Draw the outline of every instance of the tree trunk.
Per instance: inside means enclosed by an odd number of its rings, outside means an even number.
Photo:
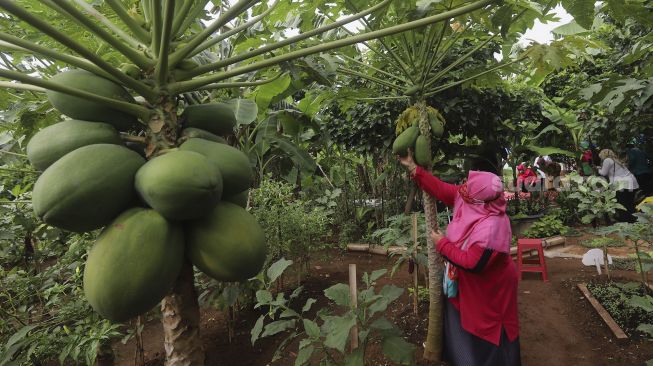
[[[440,361],[442,353],[443,313],[442,283],[443,269],[441,257],[433,247],[434,243],[427,242],[428,264],[429,292],[429,306],[427,334],[424,353],[423,357],[428,360],[435,361]],[[435,204],[435,198],[423,191],[424,206],[427,232],[437,227],[437,212]]]
[[[170,294],[164,298],[161,304],[163,329],[164,329],[164,346],[166,354],[165,366],[191,366],[204,365],[204,352],[199,330],[200,314],[196,291],[194,285],[194,277],[192,263],[185,261],[180,274]]]
[[[429,307],[427,335],[425,343],[424,358],[431,361],[441,361],[442,352],[443,314],[442,282],[443,270],[441,256],[435,250],[433,246],[434,244],[427,240],[428,265]],[[425,216],[425,221],[427,238],[431,230],[438,229],[437,216],[436,199],[425,192],[422,192]],[[425,101],[421,101],[416,104],[420,111],[419,129],[421,134],[431,141],[431,136],[430,125],[428,119],[427,107]],[[429,145],[428,157],[434,156]],[[427,170],[431,171],[431,160],[429,159]]]

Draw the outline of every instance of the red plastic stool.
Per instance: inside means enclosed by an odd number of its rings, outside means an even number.
[[[545,259],[542,244],[542,239],[518,239],[517,252],[517,267],[519,274],[519,278],[521,281],[523,272],[541,272],[543,281],[548,283],[548,278]],[[527,253],[533,250],[537,250],[539,259],[523,259],[523,252]]]

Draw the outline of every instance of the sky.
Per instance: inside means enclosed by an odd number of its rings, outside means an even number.
[[[545,43],[548,44],[554,39],[551,30],[561,25],[568,23],[573,19],[572,16],[567,13],[559,4],[553,11],[559,20],[555,22],[550,22],[543,24],[539,21],[537,21],[532,28],[525,32],[520,41],[523,45],[530,43],[531,40],[541,44]]]

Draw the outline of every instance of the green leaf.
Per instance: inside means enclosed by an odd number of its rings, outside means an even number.
[[[23,339],[32,330],[38,326],[35,325],[26,325],[20,329],[10,337],[4,346],[5,349],[8,349],[19,341]]]
[[[594,0],[562,0],[562,6],[569,14],[573,16],[577,23],[582,27],[586,29],[591,29],[594,18]]]
[[[590,32],[588,29],[581,27],[574,19],[572,21],[566,24],[561,25],[553,29],[552,32],[556,34],[565,36],[568,35],[573,35],[584,34]]]
[[[307,299],[305,304],[304,305],[302,309],[302,313],[309,311],[311,307],[317,300],[313,298],[308,298],[310,299]]]
[[[403,293],[405,289],[392,285],[386,285],[381,289],[380,294],[381,295],[390,303],[394,301],[400,297]]]
[[[324,292],[325,296],[334,302],[338,305],[347,307],[350,306],[350,287],[345,284],[340,283],[327,288]]]
[[[271,336],[287,330],[295,327],[296,319],[290,320],[280,320],[274,321],[266,325],[262,334],[261,337]]]
[[[267,290],[258,290],[256,293],[256,298],[258,303],[257,306],[268,304],[273,301],[273,295]]]
[[[301,366],[307,364],[314,351],[314,347],[312,346],[311,346],[300,349],[297,355],[297,357],[294,364],[296,366]]]
[[[645,297],[643,296],[635,296],[631,297],[628,301],[629,304],[634,307],[638,307],[648,312],[653,312],[653,297],[646,295]]]
[[[236,117],[237,125],[248,124],[256,120],[258,113],[258,108],[257,104],[253,101],[248,99],[233,99],[226,102],[226,103],[231,105],[234,111],[235,117]]]
[[[379,330],[387,330],[394,329],[395,327],[389,320],[384,317],[381,317],[374,321],[370,326],[372,328]]]
[[[364,366],[364,351],[363,347],[359,347],[351,352],[352,353],[347,354],[344,360],[344,366]]]
[[[292,317],[298,317],[299,315],[297,312],[289,308],[287,309],[285,309],[279,316],[280,319]]]
[[[307,151],[302,148],[298,146],[288,139],[282,137],[276,136],[267,136],[267,138],[271,143],[276,145],[279,149],[285,152],[289,156],[291,160],[305,171],[311,173],[313,173],[317,169],[317,165],[314,159]]]
[[[258,87],[254,93],[256,102],[258,109],[262,111],[267,110],[272,99],[278,95],[284,92],[290,86],[291,80],[290,75],[286,74],[271,82]]]
[[[644,323],[646,324],[640,324],[636,329],[639,331],[646,333],[651,337],[653,337],[653,324],[648,324]]]
[[[285,258],[281,258],[281,259],[274,263],[268,268],[267,273],[270,282],[274,282],[293,262],[292,260],[286,260]]]
[[[412,344],[405,341],[402,337],[394,336],[383,338],[381,343],[384,354],[393,361],[401,364],[408,365],[413,364],[414,360],[415,345]]]
[[[369,279],[370,282],[374,282],[387,273],[387,269],[380,269],[374,271],[370,274]]]
[[[325,321],[323,326],[327,335],[324,344],[327,347],[336,349],[342,353],[344,351],[349,335],[350,330],[356,323],[356,319],[353,313],[348,313],[343,316],[328,316],[324,317]]]
[[[314,321],[307,319],[303,319],[303,323],[304,329],[307,335],[311,338],[312,338],[316,339],[320,337],[320,330],[318,325]]]
[[[253,346],[255,342],[259,337],[263,328],[264,323],[265,315],[261,315],[257,320],[254,326],[251,331],[251,342]]]

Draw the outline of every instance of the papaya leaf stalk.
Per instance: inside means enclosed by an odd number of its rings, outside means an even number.
[[[54,27],[16,5],[13,1],[5,0],[0,0],[0,7],[8,11],[37,29],[41,31],[60,43],[76,52],[107,72],[125,85],[131,88],[139,94],[149,99],[155,97],[155,93],[145,84],[131,78],[91,51],[80,45],[74,40],[58,30]]]
[[[21,90],[25,90],[37,92],[44,92],[47,90],[45,89],[37,86],[26,84],[20,83],[16,83],[5,81],[0,81],[0,88],[4,88]]]
[[[163,13],[163,28],[162,30],[159,51],[158,62],[155,69],[157,82],[160,87],[166,84],[168,75],[168,58],[170,46],[172,27],[175,4],[175,0],[166,0],[164,5],[165,7]]]
[[[278,3],[278,1],[273,2],[275,3],[270,4],[268,9],[267,9],[262,13],[248,21],[230,30],[212,38],[208,39],[192,51],[187,57],[191,57],[209,48],[223,40],[250,28],[255,24],[259,22],[266,16],[271,12]]]
[[[193,50],[211,36],[215,32],[230,21],[235,18],[248,8],[254,5],[258,1],[246,0],[241,0],[234,4],[218,18],[215,20],[206,28],[201,32],[193,37],[186,46],[174,52],[170,57],[170,66],[172,67],[176,66],[179,62],[191,54]]]
[[[136,37],[142,42],[149,43],[151,40],[149,33],[142,28],[129,14],[120,0],[105,0],[105,1],[111,8],[121,20],[129,29],[133,34]]]
[[[187,16],[183,20],[181,25],[175,34],[175,37],[181,36],[190,26],[193,21],[195,21],[204,10],[204,9],[210,0],[198,0],[195,4],[191,9]]]
[[[399,76],[383,70],[377,68],[368,64],[355,59],[346,55],[342,54],[343,55],[339,55],[339,56],[344,58],[359,65],[367,68],[374,71],[397,80],[403,83],[409,83],[406,79]]]
[[[62,13],[62,15],[67,16],[78,23],[97,36],[105,42],[114,48],[132,62],[142,68],[145,68],[152,63],[145,56],[134,49],[126,45],[117,38],[96,24],[94,20],[93,20],[73,6],[68,0],[50,0],[63,9],[67,13]],[[59,11],[58,9],[54,8],[55,10]]]
[[[179,8],[175,13],[171,33],[173,37],[177,34],[184,20],[188,15],[188,13],[193,5],[194,1],[190,1],[186,0],[188,1],[183,1]]]
[[[399,86],[392,83],[388,81],[381,79],[352,70],[347,68],[342,67],[337,70],[344,74],[356,76],[369,80],[381,85],[391,88],[395,90],[403,90],[404,88],[403,86]]]
[[[26,40],[1,32],[0,33],[0,47],[4,47],[23,52],[39,54],[53,59],[62,61],[68,64],[88,71],[112,80],[116,82],[115,78],[100,68],[84,59],[59,52],[50,48],[44,47]]]
[[[159,0],[155,1],[150,1],[150,6],[152,10],[152,20],[151,33],[152,37],[150,49],[153,55],[158,55],[161,43],[162,23],[163,23],[162,16],[162,12],[161,5]]]
[[[375,31],[369,32],[346,38],[337,40],[291,52],[247,65],[235,68],[219,73],[209,75],[196,79],[174,83],[170,84],[169,89],[171,92],[180,93],[193,90],[202,86],[212,83],[220,81],[249,72],[258,70],[313,54],[323,52],[373,39],[387,36],[422,27],[429,24],[438,22],[482,8],[492,3],[494,0],[481,0],[458,8],[453,10],[428,17],[402,24]]]
[[[36,77],[32,77],[20,72],[8,70],[0,69],[0,77],[2,77],[41,87],[47,89],[86,99],[103,104],[124,112],[138,117],[145,121],[147,121],[151,113],[149,109],[136,104],[117,100],[101,96],[74,88],[52,82]]]
[[[143,50],[147,48],[145,44],[141,42],[125,32],[91,5],[84,0],[74,0],[77,5],[82,8],[84,12],[96,19],[106,27],[126,42],[133,48]]]
[[[335,22],[275,43],[261,47],[257,49],[234,56],[209,64],[200,66],[184,74],[179,75],[183,79],[188,78],[214,71],[226,66],[234,64],[277,49],[323,33],[342,26],[351,22],[362,18],[384,7],[390,3],[390,0],[384,0],[384,1],[368,9]]]
[[[263,85],[274,81],[283,75],[283,73],[281,73],[276,76],[270,79],[260,80],[248,82],[231,82],[210,84],[199,88],[196,90],[209,90],[229,88],[235,88],[255,86]]]

